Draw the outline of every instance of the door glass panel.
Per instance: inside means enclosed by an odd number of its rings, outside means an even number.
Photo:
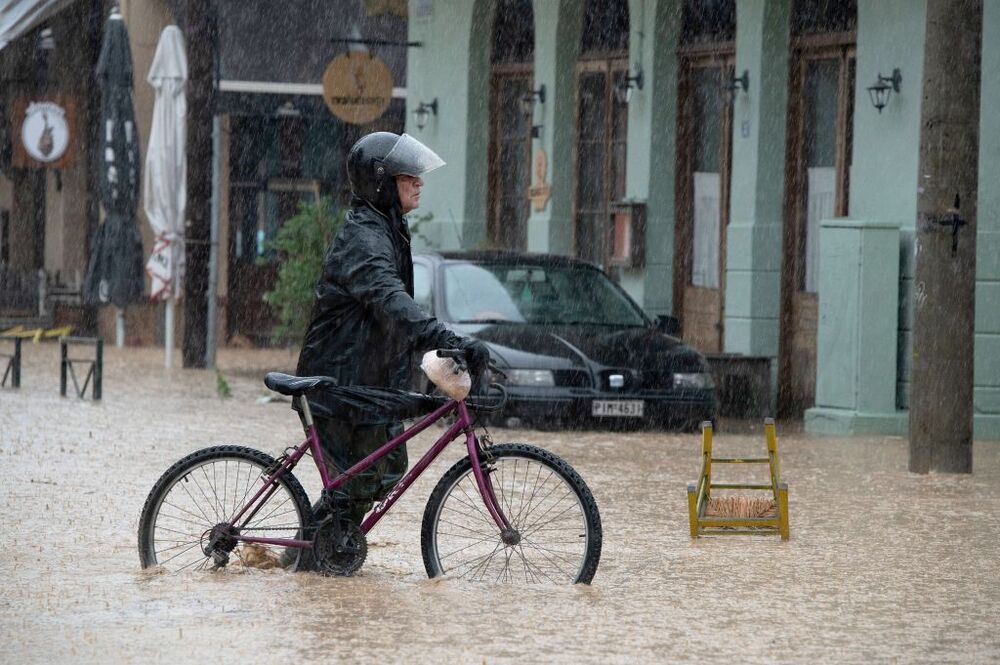
[[[607,149],[606,141],[608,112],[607,76],[604,72],[582,73],[579,79],[579,104],[580,108],[578,133],[577,210],[576,245],[578,255],[585,260],[598,262],[602,260],[601,253],[600,222],[603,216],[607,195],[606,171]]]
[[[692,181],[693,215],[693,230],[691,284],[700,287],[718,289],[720,285],[719,273],[720,269],[719,256],[721,213],[721,178],[720,174],[723,116],[723,101],[721,91],[721,68],[695,68],[691,70],[692,93],[693,165]]]
[[[821,220],[833,217],[836,213],[836,170],[838,91],[840,59],[809,60],[806,65],[804,96],[804,154],[807,173],[805,179],[805,233],[800,251],[804,254],[804,265],[802,289],[808,292],[816,292],[818,284],[819,230]]]
[[[622,82],[626,74],[623,63],[607,61],[608,68],[600,71],[582,72],[578,75],[578,97],[579,103],[577,145],[577,178],[575,245],[578,257],[600,265],[606,260],[608,236],[610,230],[609,203],[623,198],[625,189],[627,126],[627,106],[613,94],[614,86]]]
[[[496,114],[494,170],[495,204],[493,226],[495,242],[503,248],[524,249],[526,245],[527,219],[530,213],[528,196],[530,157],[530,118],[521,111],[520,100],[530,91],[530,79],[525,76],[498,76],[495,80],[496,99],[495,110]]]

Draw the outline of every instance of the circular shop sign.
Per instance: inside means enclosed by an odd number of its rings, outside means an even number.
[[[28,105],[21,129],[21,139],[28,154],[37,161],[47,163],[56,161],[64,155],[69,143],[69,129],[65,109],[53,102],[33,102]]]
[[[365,54],[344,54],[334,59],[328,66],[323,76],[323,95],[325,103],[332,113],[345,122],[356,124],[368,123],[380,117],[389,105],[392,97],[393,80],[391,72],[381,59]]]

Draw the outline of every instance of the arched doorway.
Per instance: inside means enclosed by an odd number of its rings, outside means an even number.
[[[497,0],[491,54],[489,169],[488,180],[488,235],[492,245],[508,249],[525,250],[527,245],[527,221],[530,213],[528,196],[531,156],[531,121],[530,106],[525,108],[524,100],[530,97],[533,82],[534,20],[531,0]]]
[[[683,7],[679,54],[677,177],[676,213],[677,233],[674,293],[675,313],[682,321],[682,337],[689,343],[703,352],[723,351],[727,228],[729,220],[732,138],[731,84],[734,70],[735,0],[685,0]]]
[[[779,364],[779,410],[782,415],[799,415],[815,403],[816,364],[818,317],[819,233],[821,219],[848,216],[848,191],[852,146],[857,0],[796,0],[792,3],[790,23],[791,40],[790,83],[786,172]]]
[[[625,189],[627,122],[627,102],[623,95],[615,94],[622,87],[628,74],[629,14],[626,0],[585,0],[579,56],[577,64],[577,100],[576,175],[573,246],[576,256],[603,265],[609,254],[610,215],[609,204],[624,197]]]

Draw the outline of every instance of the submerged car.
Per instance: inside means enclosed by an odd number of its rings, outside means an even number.
[[[602,423],[614,426],[634,426],[642,423],[692,430],[705,420],[714,420],[717,409],[715,390],[704,356],[668,333],[667,316],[652,320],[623,290],[595,266],[571,257],[492,251],[414,255],[414,300],[459,334],[477,338],[487,344],[494,360],[508,376],[501,380],[509,394],[503,420],[517,419],[541,426]]]

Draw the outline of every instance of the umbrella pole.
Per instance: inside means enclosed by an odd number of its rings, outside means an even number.
[[[125,333],[125,325],[124,308],[116,308],[116,347],[120,348],[124,347]]]
[[[173,365],[175,314],[175,298],[172,296],[165,300],[165,367],[170,369]]]

